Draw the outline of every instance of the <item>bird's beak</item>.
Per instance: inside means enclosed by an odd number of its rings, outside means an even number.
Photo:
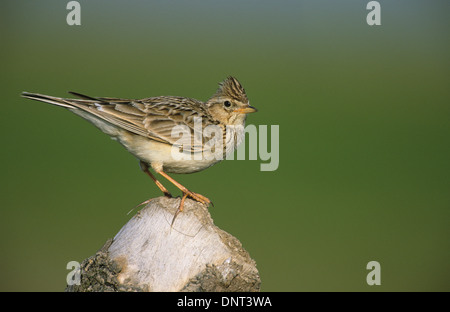
[[[257,109],[251,106],[247,106],[249,107],[241,108],[234,110],[234,112],[241,113],[241,114],[245,114],[257,112]]]

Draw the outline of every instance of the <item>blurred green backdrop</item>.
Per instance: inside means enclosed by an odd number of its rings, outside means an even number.
[[[2,112],[0,116],[1,155],[0,266],[3,270],[0,286],[1,291],[61,291],[65,288],[66,264],[72,260],[81,261],[95,253],[107,239],[113,237],[132,215],[125,214],[135,205],[160,193],[150,179],[140,171],[137,161],[120,146],[87,122],[61,108],[24,99],[19,96],[23,90],[65,97],[69,90],[96,96],[141,98],[162,95],[178,95],[206,100],[227,75],[235,75],[246,89],[251,102],[260,111],[248,118],[248,124],[280,126],[280,164],[277,171],[260,172],[260,160],[225,161],[201,173],[174,177],[188,187],[211,198],[216,206],[210,210],[216,224],[237,237],[257,262],[264,291],[450,291],[450,164],[450,35],[450,1],[381,1],[381,26],[367,26],[367,1],[145,1],[81,0],[81,26],[67,26],[67,1],[6,0],[0,3]],[[381,286],[368,286],[366,265],[371,259],[381,263]]]

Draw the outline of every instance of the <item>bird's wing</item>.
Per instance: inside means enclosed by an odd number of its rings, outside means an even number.
[[[77,100],[73,101],[68,99],[65,100],[76,107],[84,110],[117,126],[131,132],[167,144],[181,146],[185,152],[197,152],[202,151],[206,140],[202,134],[205,127],[210,124],[217,124],[207,111],[203,103],[194,99],[170,96],[153,97],[140,100],[135,100],[116,98],[94,98],[76,93],[72,93],[84,99],[81,103]]]

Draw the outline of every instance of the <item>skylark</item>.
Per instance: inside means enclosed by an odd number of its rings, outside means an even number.
[[[225,155],[232,152],[243,139],[244,132],[236,130],[236,126],[243,128],[247,114],[258,111],[250,105],[245,90],[235,77],[229,77],[219,84],[217,92],[205,102],[185,97],[169,96],[152,97],[138,100],[117,98],[92,97],[73,92],[69,92],[80,99],[62,98],[39,94],[23,92],[23,97],[48,103],[63,107],[87,120],[125,147],[128,151],[140,160],[140,167],[156,184],[165,195],[171,197],[170,193],[155,177],[149,170],[149,166],[157,173],[163,176],[181,190],[183,194],[178,211],[182,211],[185,199],[189,197],[208,206],[212,202],[206,197],[200,194],[192,192],[172,178],[166,173],[194,173],[205,169],[220,161],[225,157],[212,157],[212,149],[207,147],[207,138],[204,136],[200,138],[195,137],[196,127],[203,130],[212,125],[221,130],[222,149],[221,154]],[[187,131],[189,144],[180,144],[179,137],[174,137],[173,132],[175,127],[184,127]],[[184,153],[195,157],[185,157],[181,159],[173,156],[174,147]],[[218,155],[216,150],[213,155]]]

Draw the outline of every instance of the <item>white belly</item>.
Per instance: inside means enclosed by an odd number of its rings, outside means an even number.
[[[205,169],[213,165],[222,160],[208,154],[202,155],[192,155],[187,153],[182,155],[173,152],[172,145],[159,142],[140,136],[129,133],[117,136],[117,140],[131,153],[136,157],[146,163],[151,165],[151,167],[157,170],[162,170],[168,173],[194,173]]]

